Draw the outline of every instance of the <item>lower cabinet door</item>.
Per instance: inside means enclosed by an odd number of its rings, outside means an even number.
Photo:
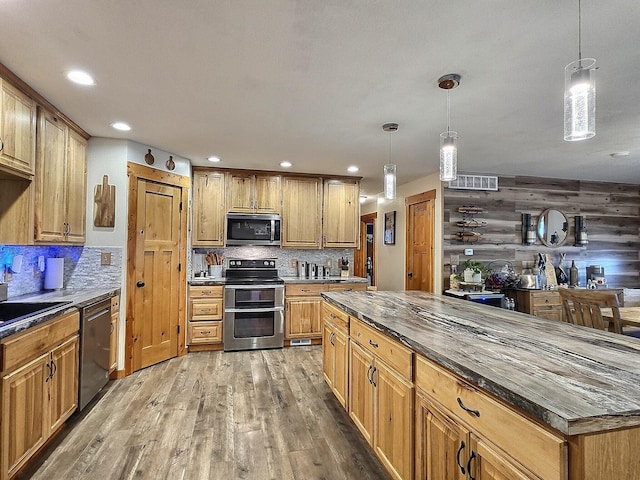
[[[287,339],[304,338],[320,338],[322,334],[321,331],[321,324],[322,318],[321,313],[322,297],[303,298],[290,299],[286,300],[286,330],[285,334]]]
[[[324,321],[323,330],[322,348],[323,352],[323,374],[327,383],[332,390],[334,389],[335,365],[335,349],[333,341],[334,331],[330,324]]]
[[[348,348],[349,338],[342,332],[336,329],[334,332],[333,341],[335,371],[333,385],[333,390],[336,397],[343,407],[347,409],[348,391]]]
[[[349,395],[348,393],[349,405],[349,415],[368,443],[372,445],[373,435],[373,385],[370,380],[370,376],[373,369],[373,356],[358,345],[354,341],[349,342],[350,362]]]
[[[382,362],[375,360],[375,370],[372,376],[374,384],[376,398],[374,411],[376,428],[373,445],[377,455],[395,479],[413,479],[413,430],[414,426],[413,407],[414,388],[412,384],[387,367]]]
[[[53,373],[49,382],[49,409],[50,413],[49,432],[52,433],[59,428],[70,415],[77,409],[78,395],[78,338],[77,336],[70,339],[53,351],[51,356]]]
[[[416,462],[415,466],[416,472],[415,478],[421,480],[463,480],[467,478],[467,465],[469,461],[471,449],[469,443],[469,435],[468,431],[437,410],[422,395],[418,394],[417,398],[415,454]]]
[[[512,463],[505,455],[500,453],[491,446],[480,439],[475,438],[472,434],[472,444],[474,457],[471,462],[471,468],[470,475],[477,480],[542,480],[532,473],[526,474]]]
[[[46,380],[49,375],[49,354],[47,353],[2,378],[2,410],[0,448],[0,459],[2,463],[2,470],[0,478],[5,479],[14,474],[22,465],[43,443],[47,437],[46,426],[47,386]]]

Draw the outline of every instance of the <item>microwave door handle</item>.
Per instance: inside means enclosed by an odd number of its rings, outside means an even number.
[[[270,241],[273,242],[275,241],[275,220],[273,219],[271,219],[270,224],[271,222],[270,237]]]

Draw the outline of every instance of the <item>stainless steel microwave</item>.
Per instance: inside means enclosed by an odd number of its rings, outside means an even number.
[[[228,213],[226,219],[226,246],[254,245],[281,246],[281,219],[280,215],[274,214],[252,214]]]

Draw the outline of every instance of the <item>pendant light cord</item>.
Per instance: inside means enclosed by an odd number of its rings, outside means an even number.
[[[578,27],[579,35],[579,54],[578,58],[580,62],[582,57],[581,48],[581,0],[578,0],[579,12],[579,19],[578,17],[579,23]],[[580,63],[580,67],[581,67],[581,63]]]
[[[391,164],[392,143],[392,131],[389,131],[389,147],[388,160],[387,164]]]
[[[448,88],[447,93],[447,134],[449,134],[450,130],[450,91]]]

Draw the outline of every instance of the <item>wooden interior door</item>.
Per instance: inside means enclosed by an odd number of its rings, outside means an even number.
[[[177,356],[179,324],[178,312],[179,280],[179,244],[181,221],[181,193],[179,188],[138,178],[136,259],[135,266],[137,282],[133,291],[135,308],[134,325],[134,370]]]
[[[407,221],[406,252],[406,290],[417,290],[433,292],[433,271],[434,231],[435,191],[431,191],[406,198]]]

